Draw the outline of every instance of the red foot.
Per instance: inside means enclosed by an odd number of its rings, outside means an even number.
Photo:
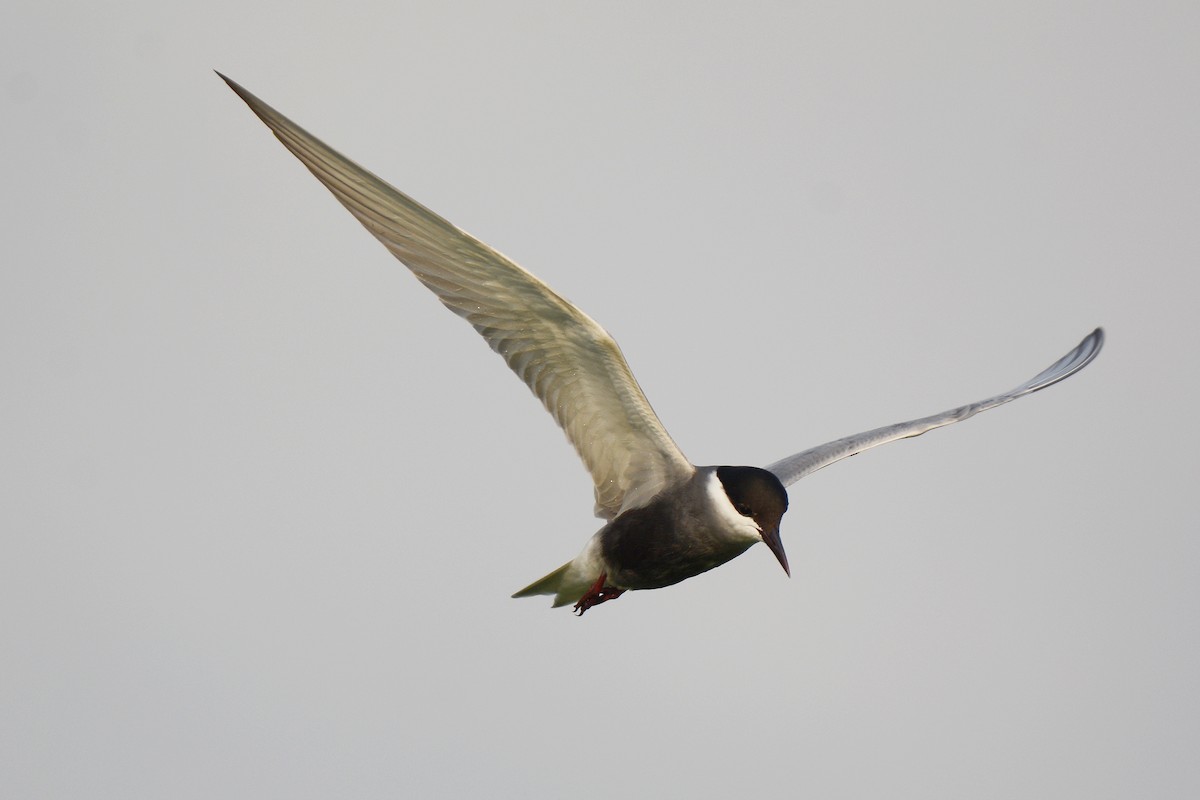
[[[590,590],[573,606],[577,616],[581,616],[588,609],[599,604],[619,597],[626,590],[604,585],[607,579],[607,573],[602,573]]]

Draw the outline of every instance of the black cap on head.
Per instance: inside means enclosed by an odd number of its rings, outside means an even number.
[[[739,513],[754,520],[762,532],[762,539],[772,551],[789,577],[790,570],[780,538],[779,529],[781,519],[788,507],[788,495],[783,485],[774,474],[762,468],[723,466],[717,468],[717,475],[722,484],[728,498]]]

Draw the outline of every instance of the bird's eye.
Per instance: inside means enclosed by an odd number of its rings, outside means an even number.
[[[744,516],[752,516],[751,509],[747,506],[743,504],[738,504],[734,507],[738,512],[740,514]]]

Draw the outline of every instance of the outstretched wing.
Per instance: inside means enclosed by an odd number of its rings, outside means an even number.
[[[925,418],[899,423],[846,437],[796,454],[776,462],[767,467],[786,486],[813,472],[840,460],[885,443],[920,435],[930,430],[964,420],[980,412],[993,408],[1052,385],[1074,374],[1089,364],[1098,354],[1103,346],[1104,332],[1098,327],[1075,348],[1034,378],[1003,394]]]
[[[634,378],[615,340],[597,323],[516,264],[325,145],[233,81],[221,76],[278,138],[390,252],[406,265],[450,310],[469,321],[542,402],[571,441],[595,481],[596,515],[610,519],[624,509],[641,505],[669,483],[686,479],[695,470],[666,432]]]

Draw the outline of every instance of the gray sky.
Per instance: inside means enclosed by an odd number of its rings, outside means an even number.
[[[133,1],[107,4],[8,3],[0,14],[0,205],[0,370],[0,796],[61,798],[416,797],[1198,797],[1200,528],[1196,506],[1200,11],[1195,3],[828,4],[564,3],[261,3]],[[547,415],[495,356],[353,221],[210,70],[219,68],[348,155],[523,264],[611,330],[674,439],[694,462],[761,464],[831,438],[973,401],[1026,380],[1103,323],[1110,339],[1098,362],[1064,384],[968,422],[844,462],[794,485],[783,533],[795,576],[788,581],[765,547],[671,590],[633,593],[582,618],[507,595],[571,557],[595,529],[589,478]]]

